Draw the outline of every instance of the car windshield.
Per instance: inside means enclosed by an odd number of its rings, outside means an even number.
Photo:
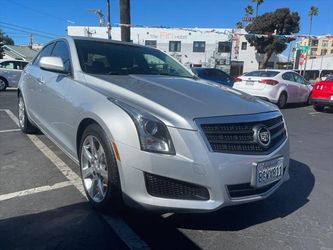
[[[81,67],[83,71],[90,74],[117,75],[142,74],[153,75],[164,75],[180,77],[193,78],[195,77],[183,66],[174,59],[158,50],[155,49],[116,43],[104,42],[99,41],[81,40],[77,39],[75,42]]]
[[[328,77],[327,75],[326,81],[333,81],[333,75],[329,75]]]
[[[263,77],[274,77],[281,72],[277,71],[253,71],[245,74],[243,75],[247,76]]]

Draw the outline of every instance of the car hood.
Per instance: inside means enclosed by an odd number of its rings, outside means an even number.
[[[187,129],[197,129],[193,119],[197,118],[223,116],[260,113],[274,111],[278,110],[276,106],[253,97],[237,90],[207,81],[168,76],[154,75],[128,75],[124,76],[106,75],[91,75],[85,74],[86,84],[107,96],[118,99],[136,108],[152,114],[169,126]]]

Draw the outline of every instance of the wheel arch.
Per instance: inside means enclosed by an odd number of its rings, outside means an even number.
[[[9,82],[8,81],[4,76],[0,76],[0,79],[4,80],[4,81],[6,85],[7,88],[9,86]]]
[[[83,136],[83,133],[88,126],[92,124],[96,124],[102,127],[95,119],[89,118],[84,118],[80,123],[77,130],[76,137],[76,151],[78,159],[79,159],[79,150],[82,134]]]

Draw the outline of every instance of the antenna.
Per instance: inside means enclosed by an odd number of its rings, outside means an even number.
[[[90,9],[87,11],[95,13],[99,18],[99,23],[100,27],[104,27],[105,26],[105,22],[104,15],[101,9]]]

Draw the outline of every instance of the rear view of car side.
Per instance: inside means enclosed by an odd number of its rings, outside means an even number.
[[[317,111],[323,111],[326,106],[331,107],[333,107],[333,75],[329,75],[326,79],[327,80],[323,81],[317,83],[313,86],[312,99],[313,108]]]
[[[0,91],[4,91],[8,87],[17,87],[23,68],[29,63],[25,61],[15,60],[1,60],[0,63]]]
[[[247,73],[237,78],[234,84],[234,88],[242,91],[251,95],[258,97],[276,104],[279,108],[283,108],[289,103],[307,103],[310,99],[312,87],[302,76],[292,71],[288,70],[259,70]]]
[[[161,51],[143,46],[94,38],[66,37],[50,42],[26,69],[20,81],[18,94],[19,106],[19,123],[23,132],[30,132],[35,125],[80,166],[83,186],[91,203],[95,208],[104,209],[124,203],[128,205],[163,211],[213,211],[222,207],[260,200],[274,193],[289,177],[289,146],[288,135],[282,114],[276,106],[230,88],[200,80],[174,59]]]

